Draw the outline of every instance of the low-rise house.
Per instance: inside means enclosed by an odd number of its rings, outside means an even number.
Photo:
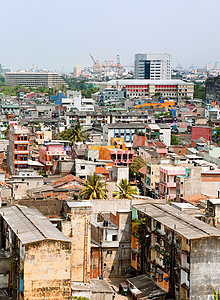
[[[86,179],[91,175],[95,173],[96,167],[96,162],[90,161],[89,160],[75,159],[75,176],[76,176],[82,179]]]
[[[54,172],[56,167],[58,167],[58,161],[60,160],[64,160],[66,155],[66,153],[64,149],[63,150],[63,145],[58,142],[47,142],[46,145],[39,148],[39,161],[44,165],[44,169],[47,174],[52,174],[52,172]]]

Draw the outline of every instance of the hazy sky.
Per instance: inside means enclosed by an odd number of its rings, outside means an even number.
[[[82,67],[93,65],[88,53],[93,53],[94,58],[102,62],[106,59],[116,60],[116,55],[120,55],[122,65],[127,65],[133,63],[134,53],[161,53],[165,52],[173,54],[173,66],[177,66],[177,58],[182,65],[187,67],[193,63],[202,66],[210,61],[214,62],[220,60],[220,22],[219,18],[220,6],[220,0],[111,0],[64,0],[60,1],[56,0],[1,0],[1,8],[0,63],[14,70],[18,69],[31,68],[33,64],[38,64],[39,68],[60,71],[64,66],[64,72],[71,71],[74,65],[78,64]]]

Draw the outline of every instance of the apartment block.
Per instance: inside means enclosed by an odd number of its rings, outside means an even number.
[[[135,65],[134,78],[137,79],[144,79],[159,80],[163,80],[163,79],[167,80],[171,79],[171,70],[172,58],[171,54],[165,54],[167,53],[163,54],[135,54]]]
[[[132,236],[131,263],[133,275],[144,274],[148,274],[162,288],[167,291],[170,299],[190,299],[194,300],[201,299],[212,299],[214,289],[218,290],[219,286],[220,266],[218,258],[220,254],[220,230],[209,225],[180,210],[169,205],[155,204],[132,205],[132,228],[133,233]]]
[[[11,126],[9,132],[9,142],[8,161],[8,165],[12,174],[16,173],[15,172],[15,169],[21,169],[26,168],[28,167],[29,147],[29,140],[28,136],[30,131],[26,128],[22,126],[14,125],[16,126]]]
[[[45,217],[35,208],[28,208],[24,206],[17,205],[8,207],[0,208],[0,249],[3,249],[4,257],[0,258],[1,272],[3,267],[7,279],[3,288],[8,288],[9,292],[13,299],[58,299],[71,299],[70,264],[70,241]]]
[[[140,131],[144,133],[145,128],[146,124],[144,123],[134,123],[133,122],[129,123],[122,124],[122,123],[111,124],[107,124],[103,126],[103,141],[104,145],[106,145],[110,146],[111,144],[111,138],[118,138],[122,137],[124,141],[125,145],[127,143],[132,144],[133,142],[133,135],[135,132],[136,131]]]

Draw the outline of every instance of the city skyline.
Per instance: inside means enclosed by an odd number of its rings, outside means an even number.
[[[218,37],[218,13],[220,6],[219,0],[197,0],[191,1],[187,0],[177,5],[175,0],[164,1],[159,0],[156,4],[149,1],[113,0],[111,4],[99,0],[93,1],[87,0],[82,3],[76,3],[66,0],[61,4],[57,1],[41,1],[31,3],[26,0],[18,2],[12,0],[2,4],[2,22],[8,30],[3,30],[1,38],[0,63],[13,70],[24,69],[31,69],[33,65],[50,70],[60,72],[70,72],[76,64],[82,67],[94,65],[88,53],[92,53],[95,59],[101,62],[105,60],[115,60],[119,53],[122,65],[129,65],[134,62],[134,53],[172,53],[173,68],[179,63],[188,68],[192,63],[202,67],[211,61],[212,64],[220,60],[218,51],[220,44]]]

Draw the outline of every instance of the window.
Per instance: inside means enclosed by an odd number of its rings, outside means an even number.
[[[161,223],[157,221],[156,223],[156,227],[157,229],[161,229]]]
[[[85,166],[83,165],[81,165],[81,170],[85,170]]]
[[[163,282],[163,273],[159,273],[159,280],[157,281],[162,282]]]
[[[136,260],[136,253],[132,253],[132,260]]]
[[[112,241],[117,241],[118,240],[118,236],[116,235],[112,235]]]
[[[190,261],[190,256],[187,255],[187,262],[189,265]]]

